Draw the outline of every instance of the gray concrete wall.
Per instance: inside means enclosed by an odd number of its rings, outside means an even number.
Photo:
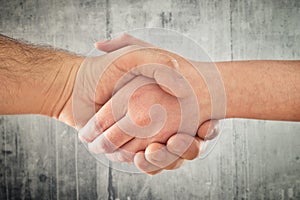
[[[226,121],[225,128],[215,149],[207,159],[188,162],[180,170],[163,173],[153,177],[123,173],[106,167],[94,160],[77,139],[76,132],[62,123],[44,117],[32,116],[0,116],[0,199],[179,199],[300,199],[300,123],[234,119]],[[93,42],[119,32],[135,28],[148,27],[161,27],[173,29],[192,37],[205,49],[214,60],[279,59],[300,59],[300,0],[255,0],[249,1],[227,0],[163,0],[159,1],[149,0],[140,1],[132,0],[83,1],[39,0],[0,0],[0,32],[12,37],[25,39],[34,43],[44,43],[85,55],[92,47]]]

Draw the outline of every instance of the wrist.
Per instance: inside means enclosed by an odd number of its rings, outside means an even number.
[[[0,43],[1,47],[0,52],[0,58],[1,62],[0,71],[0,77],[1,81],[0,88],[0,114],[41,114],[56,117],[71,91],[72,87],[72,81],[75,77],[76,72],[79,67],[82,58],[71,54],[56,50],[37,46],[9,38],[0,35]]]
[[[84,59],[83,57],[72,55],[64,55],[60,64],[60,65],[55,68],[52,73],[47,82],[51,79],[54,80],[51,84],[49,91],[43,96],[44,100],[44,106],[40,114],[55,118],[60,120],[70,125],[74,124],[73,123],[72,117],[72,95],[75,82],[78,70],[79,70],[80,66]]]
[[[200,116],[199,122],[201,125],[204,121],[217,118],[217,116],[213,116],[212,113],[212,101],[211,96],[208,85],[210,83],[207,83],[205,78],[206,74],[205,72],[207,64],[202,62],[189,61],[189,65],[192,67],[186,67],[182,68],[182,70],[181,74],[187,79],[190,84],[197,99],[198,104],[198,108]]]
[[[217,62],[213,63],[199,62],[192,62],[197,69],[200,74],[200,78],[194,83],[195,87],[193,88],[198,88],[197,96],[198,96],[200,108],[203,110],[207,110],[207,120],[213,119],[234,118],[248,118],[254,117],[250,114],[253,113],[251,106],[255,100],[253,98],[253,93],[250,82],[246,80],[248,75],[252,76],[243,69],[238,62]]]

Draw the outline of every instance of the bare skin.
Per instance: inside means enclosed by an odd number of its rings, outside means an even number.
[[[10,38],[0,35],[0,82],[1,80],[0,88],[0,114],[40,114],[53,117],[58,118],[67,101],[71,96],[76,75],[80,65],[84,58],[83,57],[60,51],[49,48],[44,48],[20,42]]]
[[[4,36],[0,36],[0,61],[1,59],[0,74],[1,78],[0,91],[1,95],[0,110],[0,114],[39,114],[44,115],[58,119],[72,126],[75,126],[72,107],[72,100],[74,85],[78,71],[85,57],[75,55],[62,51],[54,50],[50,48],[38,47],[11,39]],[[111,96],[113,88],[111,82],[117,82],[120,72],[117,68],[110,68],[105,73],[103,84],[98,86],[98,97],[93,103],[97,103],[99,109]],[[181,159],[191,159],[197,156],[199,151],[199,141],[189,136],[183,137],[173,137],[172,144],[186,140],[192,140],[192,144]],[[111,59],[119,53],[126,50],[126,49],[113,53],[103,56],[97,58],[95,62],[99,64],[99,68],[106,65]],[[207,123],[201,128],[202,132],[206,132],[210,127],[211,123]]]
[[[300,61],[237,61],[235,62],[222,62],[216,63],[221,75],[226,93],[226,118],[245,118],[275,120],[300,121],[300,75]],[[170,161],[176,159],[176,153],[160,144],[166,142],[163,137],[159,136],[146,140],[130,137],[120,130],[115,129],[116,125],[112,123],[110,127],[105,127],[106,131],[101,134],[97,137],[91,139],[90,147],[91,151],[105,153],[110,153],[109,158],[116,161],[128,162],[134,159],[135,164],[143,171],[148,172],[154,171],[170,165]],[[139,91],[136,91],[135,98],[129,103],[129,113],[138,113],[138,115],[131,118],[142,119],[147,119],[149,107],[146,102],[154,96],[161,100],[159,93],[160,89],[154,86],[146,86]],[[112,51],[130,44],[139,44],[143,45],[144,42],[132,37],[127,36],[127,42],[118,38],[102,43],[95,43],[98,49],[106,51]],[[201,88],[201,79],[196,79],[194,86],[194,91],[199,91],[198,95],[199,99],[202,97],[202,102],[198,102],[203,110],[209,110],[210,104],[208,99],[203,101],[203,94],[207,94],[207,90],[204,85]],[[166,109],[173,112],[176,105],[171,98],[164,98],[165,102],[164,104]],[[141,115],[140,108],[136,108],[131,105],[138,105],[140,102],[145,102],[144,107],[145,109]],[[101,109],[97,115],[108,116],[109,109]],[[178,121],[169,124],[166,129],[171,130]],[[149,145],[145,153],[138,148]],[[212,119],[207,118],[209,114],[200,120],[200,124],[204,121]],[[200,66],[204,63],[196,62],[194,64]],[[196,74],[194,73],[182,72],[182,74]],[[140,121],[136,120],[137,125],[145,120]],[[172,131],[165,135],[172,136]],[[150,144],[153,140],[159,143]],[[134,103],[137,95],[139,100]],[[152,92],[139,92],[147,90]],[[220,119],[217,115],[214,119]],[[179,158],[177,163],[182,162]],[[159,148],[162,150],[157,154]],[[99,118],[99,123],[101,123],[101,118]],[[194,78],[189,77],[190,81]],[[82,135],[88,135],[87,132]],[[156,103],[161,102],[159,99]]]
[[[296,60],[295,61],[265,60],[261,60],[257,61],[242,61],[220,62],[214,62],[220,71],[227,95],[227,109],[226,118],[245,118],[294,121],[299,121],[300,115],[300,109],[299,105],[300,101],[299,86],[300,61]],[[110,52],[131,45],[149,46],[151,45],[134,37],[125,34],[125,36],[119,37],[103,42],[94,43],[97,48],[106,52]],[[202,62],[193,62],[194,65],[202,66]]]
[[[0,37],[1,48],[0,53],[1,98],[0,109],[0,114],[41,114],[60,119],[70,125],[74,124],[72,105],[73,88],[78,70],[84,58],[60,51],[34,47],[11,40],[4,37]],[[238,62],[225,62],[215,63],[220,72],[226,93],[226,113],[224,117],[300,121],[300,98],[299,94],[300,88],[300,61],[240,61]],[[134,153],[133,162],[144,172],[154,174],[164,169],[175,169],[182,163],[183,159],[193,159],[199,151],[199,137],[194,137],[186,134],[180,134],[172,135],[175,131],[178,121],[169,119],[170,123],[166,130],[170,130],[166,138],[160,137],[147,140],[145,149],[134,148],[143,143],[138,139],[129,140],[117,130],[111,138],[122,138],[117,146],[122,148],[113,150],[113,154],[126,147],[131,148],[129,152]],[[112,82],[116,82],[121,75],[137,64],[150,62],[149,56],[156,59],[156,53],[150,50],[146,57],[137,50],[135,54],[130,54],[127,60],[119,60],[121,65],[108,71],[104,79],[108,81],[107,85],[103,84],[98,88],[99,94],[95,100],[99,110],[96,115],[105,116],[110,109],[103,109],[109,102],[113,88],[111,88]],[[135,94],[146,103],[136,102],[132,98],[128,109],[133,117],[147,119],[149,104],[163,101],[168,111],[173,115],[179,115],[176,111],[176,101],[166,92],[156,85],[145,86],[146,93]],[[221,119],[217,115],[211,117],[210,110],[211,104],[207,87],[199,75],[193,72],[193,68],[181,68],[180,72],[191,84],[197,96],[199,108],[205,113],[199,120],[198,136],[203,132],[206,133],[210,126],[204,123],[212,119]],[[81,139],[89,138],[90,146],[98,142],[96,146],[104,142],[102,133],[97,133],[91,138],[86,136],[92,132],[81,132]],[[175,150],[179,143],[186,140],[192,144],[185,152],[178,153]],[[114,118],[107,117],[105,121],[110,121],[105,128],[109,129],[115,125]],[[104,56],[98,59],[97,63],[105,63],[108,57],[117,53]],[[168,66],[169,60],[164,57],[161,61]],[[200,67],[204,63],[194,62],[193,64]],[[117,45],[111,45],[111,49],[118,50]],[[176,58],[180,62],[186,62],[184,58]],[[163,161],[169,161],[164,164],[159,157],[163,155]],[[112,153],[109,148],[103,153]],[[128,66],[120,71],[121,66]],[[109,40],[103,47],[110,44]],[[139,142],[130,144],[133,140]],[[128,44],[118,45],[123,47]],[[148,102],[150,98],[154,102]],[[144,112],[138,112],[143,108]],[[122,92],[122,88],[118,91]]]

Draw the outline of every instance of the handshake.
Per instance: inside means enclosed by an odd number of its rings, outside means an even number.
[[[111,40],[95,43],[98,49],[107,52],[105,55],[85,58],[62,51],[49,48],[44,48],[31,45],[0,35],[0,58],[1,62],[0,71],[0,114],[40,114],[56,118],[78,129],[80,139],[88,144],[89,150],[95,154],[105,154],[108,159],[118,162],[134,163],[141,171],[150,174],[155,174],[165,169],[169,170],[178,168],[186,160],[191,160],[197,157],[201,152],[202,142],[214,138],[218,133],[217,123],[219,119],[230,118],[243,118],[275,120],[300,121],[300,61],[279,61],[263,60],[254,61],[204,62],[188,60],[179,55],[153,46],[145,42],[128,35],[122,35]]]
[[[165,169],[169,170],[179,168],[185,159],[190,160],[195,159],[198,155],[201,141],[212,139],[218,134],[217,122],[214,117],[225,115],[225,96],[221,81],[216,69],[211,63],[199,63],[187,60],[178,55],[152,46],[145,42],[126,34],[108,41],[95,43],[97,48],[108,53],[102,56],[85,58],[79,69],[73,90],[71,107],[62,111],[61,116],[67,116],[69,124],[74,125],[79,129],[79,136],[80,140],[87,143],[89,151],[95,154],[104,153],[110,161],[134,163],[137,168],[148,174],[155,174]],[[212,106],[213,102],[217,109],[213,110]],[[222,90],[217,90],[216,84]],[[216,94],[211,95],[211,91]]]

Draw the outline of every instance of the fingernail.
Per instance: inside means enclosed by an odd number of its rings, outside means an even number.
[[[166,151],[163,150],[163,151],[156,152],[153,156],[153,159],[157,161],[164,161],[166,158]]]
[[[176,153],[181,154],[183,154],[188,147],[187,148],[187,143],[183,140],[179,140],[181,141],[177,142],[176,146],[174,147],[174,151],[176,151]]]
[[[103,40],[105,41],[101,41],[94,43],[94,45],[95,47],[100,46],[110,41],[111,40]]]
[[[213,139],[218,133],[219,132],[219,128],[220,127],[216,126],[214,128],[210,130],[208,134],[206,135],[204,139],[207,140]]]
[[[79,129],[78,136],[79,140],[83,142],[87,142],[86,143],[88,142],[83,136],[84,133],[80,130]]]
[[[78,133],[78,137],[81,142],[88,142],[84,139],[86,138],[84,138],[79,134]]]
[[[179,69],[179,65],[176,59],[172,59],[171,61],[174,67],[174,68],[178,70]]]
[[[206,136],[205,135],[205,140],[209,139],[214,133],[215,129],[214,127],[212,130],[211,128]]]

